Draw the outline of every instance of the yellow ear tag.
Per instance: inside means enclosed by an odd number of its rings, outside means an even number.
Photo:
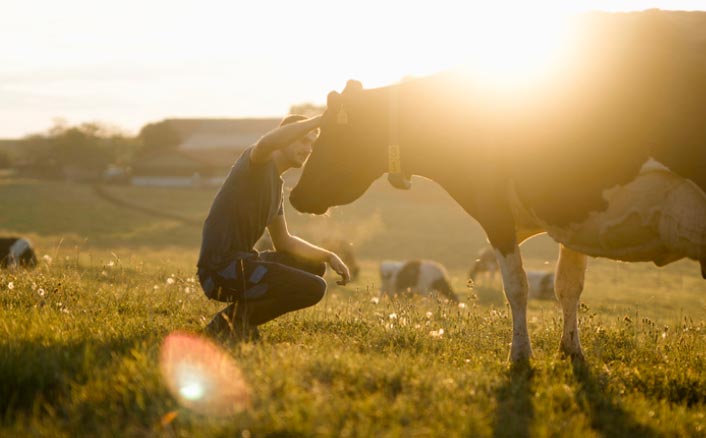
[[[337,118],[337,122],[339,125],[343,125],[348,124],[348,116],[346,111],[342,108],[338,111]]]

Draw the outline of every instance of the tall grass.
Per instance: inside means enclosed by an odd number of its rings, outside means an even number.
[[[472,290],[464,286],[467,261],[450,263],[458,254],[445,255],[464,307],[430,298],[378,300],[376,267],[379,259],[421,250],[437,235],[414,234],[419,220],[380,209],[378,238],[360,248],[363,267],[361,281],[341,288],[332,283],[324,300],[312,308],[286,315],[263,326],[260,344],[222,344],[223,349],[239,364],[252,390],[252,407],[227,419],[198,414],[178,405],[159,373],[159,348],[164,337],[178,329],[198,333],[220,306],[205,299],[193,277],[198,238],[187,237],[198,231],[172,223],[188,240],[161,228],[170,221],[98,204],[87,187],[4,182],[17,204],[41,197],[70,196],[68,212],[51,202],[2,213],[0,227],[11,233],[30,233],[39,247],[40,266],[32,271],[0,271],[0,436],[491,436],[506,437],[553,436],[706,436],[706,290],[695,263],[681,262],[660,270],[645,264],[621,264],[596,260],[590,264],[579,318],[587,363],[573,363],[557,353],[562,314],[553,302],[531,302],[528,319],[534,350],[530,369],[514,369],[507,363],[511,323],[499,280],[482,280]],[[385,187],[357,207],[334,214],[332,228],[363,222],[373,204],[388,198]],[[431,205],[452,235],[474,225],[433,197],[435,187],[427,187]],[[191,198],[209,193],[171,191],[165,205],[180,214],[194,213],[205,204]],[[543,268],[554,246],[525,247],[529,267]],[[394,222],[407,234],[396,249],[379,237],[390,231]],[[52,217],[79,217],[75,227],[51,226]],[[123,188],[114,191],[139,202],[139,189]],[[307,220],[287,211],[293,232]],[[414,199],[406,201],[423,210],[425,203]],[[104,222],[89,227],[82,225],[98,218]],[[469,259],[478,248],[466,249]]]

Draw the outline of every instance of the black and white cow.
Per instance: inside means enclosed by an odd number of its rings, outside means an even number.
[[[528,299],[553,300],[555,295],[554,290],[554,273],[550,271],[540,270],[526,270],[528,285]],[[480,251],[472,264],[468,274],[471,284],[477,284],[483,276],[487,276],[490,281],[494,280],[496,272],[500,270],[493,248],[485,248]]]
[[[332,206],[350,203],[360,197],[375,179],[386,173],[393,186],[409,189],[411,175],[421,175],[437,181],[483,227],[497,256],[513,320],[511,360],[519,362],[532,356],[526,318],[528,287],[518,245],[531,236],[545,231],[561,245],[554,286],[565,317],[560,349],[573,357],[583,357],[578,331],[577,312],[588,255],[628,261],[653,261],[658,267],[685,257],[701,262],[702,275],[706,276],[706,37],[706,13],[652,11],[618,14],[591,13],[575,23],[577,34],[563,63],[547,74],[544,81],[509,87],[491,86],[460,73],[447,73],[366,91],[359,82],[350,81],[342,94],[330,92],[320,134],[299,181],[289,197],[293,206],[300,211],[321,214]]]
[[[12,268],[20,266],[25,267],[32,267],[36,266],[37,261],[35,252],[31,244],[27,239],[15,237],[2,237],[0,240],[0,268]]]
[[[436,292],[452,301],[459,302],[458,296],[453,292],[447,271],[440,263],[430,260],[418,260],[400,261],[386,260],[380,263],[379,269],[381,284],[381,296],[391,296],[409,293],[429,296]]]
[[[488,247],[479,251],[469,270],[468,278],[474,282],[478,280],[480,276],[488,276],[491,281],[495,278],[495,274],[499,269],[495,254],[492,248]]]

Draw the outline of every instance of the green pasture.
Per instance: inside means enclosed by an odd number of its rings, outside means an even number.
[[[259,344],[222,345],[240,366],[251,391],[251,407],[226,418],[195,413],[179,405],[161,378],[158,361],[161,341],[173,331],[199,332],[221,305],[206,300],[194,279],[201,230],[192,224],[205,218],[215,189],[169,189],[108,186],[102,189],[124,204],[114,204],[97,195],[92,185],[0,178],[0,234],[29,236],[37,248],[40,264],[34,271],[0,271],[0,436],[160,436],[285,437],[308,436],[483,436],[506,437],[554,436],[609,437],[706,436],[706,285],[695,262],[683,261],[664,267],[590,259],[579,320],[587,362],[575,364],[557,354],[562,315],[554,301],[531,302],[528,320],[534,351],[531,369],[513,369],[507,361],[512,327],[499,279],[482,279],[470,289],[464,276],[477,251],[486,244],[482,229],[433,182],[418,179],[410,192],[399,192],[380,180],[355,204],[334,209],[325,217],[302,215],[285,205],[290,231],[315,242],[325,237],[341,237],[352,241],[362,268],[360,280],[341,288],[332,281],[325,299],[315,307],[287,315],[263,326]],[[382,259],[430,258],[445,264],[464,306],[428,299],[378,300],[378,265]],[[522,246],[527,269],[551,269],[558,250],[555,242],[538,236]],[[170,217],[150,214],[149,210],[168,213]]]

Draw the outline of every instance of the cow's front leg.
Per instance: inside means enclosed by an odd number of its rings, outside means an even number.
[[[579,337],[578,322],[578,311],[579,299],[583,289],[587,259],[586,255],[578,253],[561,245],[559,259],[557,265],[555,279],[555,293],[562,306],[563,318],[563,331],[560,346],[561,352],[574,358],[582,359],[583,355]]]
[[[511,308],[513,324],[513,332],[511,349],[510,354],[510,360],[514,362],[526,361],[532,356],[531,346],[527,326],[527,317],[526,317],[528,294],[528,286],[526,274],[523,268],[519,247],[515,245],[512,253],[504,254],[500,251],[496,249],[496,255],[503,279],[505,293]]]

